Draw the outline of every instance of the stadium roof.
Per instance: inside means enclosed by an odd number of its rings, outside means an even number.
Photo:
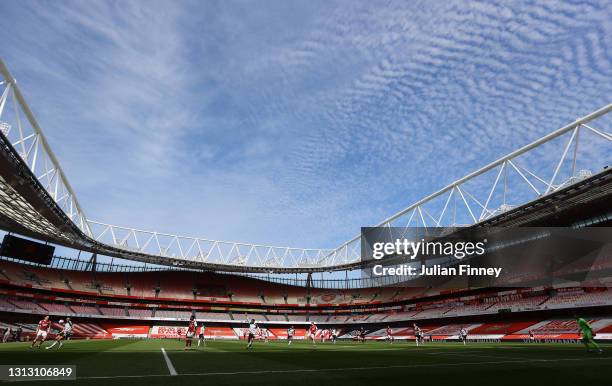
[[[65,246],[104,255],[157,264],[241,272],[309,272],[341,270],[359,267],[361,238],[359,234],[335,249],[311,249],[273,246],[215,240],[170,234],[109,224],[92,220],[87,217],[37,121],[5,64],[0,60],[0,203],[0,228]],[[481,224],[508,212],[590,178],[610,165],[612,134],[600,125],[602,117],[612,110],[611,103],[457,180],[376,225],[388,227],[457,227]]]

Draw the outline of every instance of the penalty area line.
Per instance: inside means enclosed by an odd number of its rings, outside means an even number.
[[[177,373],[169,357],[164,348],[161,348],[162,353],[166,363],[170,376],[175,376],[178,374]]]

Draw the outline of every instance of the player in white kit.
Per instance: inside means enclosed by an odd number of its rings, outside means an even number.
[[[293,337],[295,333],[295,330],[293,326],[291,326],[287,331],[288,341],[288,345],[292,345],[291,344],[293,340]]]
[[[468,332],[466,328],[464,327],[462,327],[460,331],[460,335],[461,341],[462,341],[464,345],[466,345],[468,334]]]
[[[201,344],[204,346],[206,346],[205,335],[205,326],[202,324],[200,327],[198,338],[198,346],[199,348]]]
[[[45,348],[47,349],[51,349],[59,344],[58,350],[63,346],[62,340],[68,340],[72,335],[73,328],[73,324],[70,318],[71,317],[67,317],[65,321],[61,319],[58,323],[63,326],[62,331],[56,336],[52,345]]]
[[[248,342],[246,348],[251,350],[253,342],[258,332],[258,327],[256,323],[255,324],[255,319],[251,319],[248,329],[248,339],[247,337]]]
[[[419,346],[420,343],[422,343],[422,332],[420,328],[416,324],[413,324],[413,328],[414,332],[416,345]]]

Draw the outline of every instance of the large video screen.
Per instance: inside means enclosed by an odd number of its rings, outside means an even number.
[[[48,245],[7,234],[5,235],[1,246],[0,247],[0,255],[46,265],[50,264],[55,250],[55,246]]]

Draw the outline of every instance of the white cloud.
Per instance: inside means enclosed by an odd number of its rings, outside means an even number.
[[[31,1],[0,6],[11,13],[9,27],[1,32],[6,58],[58,154],[89,216],[100,221],[214,238],[309,247],[331,247],[357,233],[360,226],[372,224],[476,168],[610,101],[612,71],[609,56],[612,7],[609,2],[577,6],[562,2],[392,2],[387,4],[364,2],[276,2],[254,9],[242,3],[135,2],[41,3]]]

